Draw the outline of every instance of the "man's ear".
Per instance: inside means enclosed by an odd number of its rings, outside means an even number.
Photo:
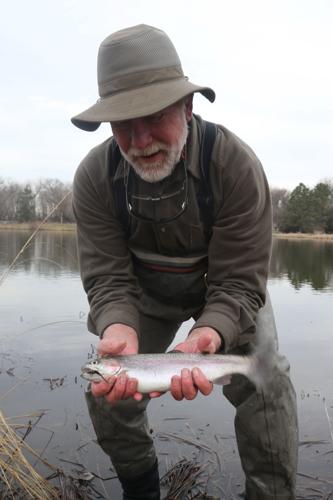
[[[185,98],[185,109],[186,119],[188,123],[192,118],[193,102],[193,93]]]

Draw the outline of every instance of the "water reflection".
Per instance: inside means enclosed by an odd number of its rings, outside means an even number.
[[[76,236],[74,232],[61,232],[41,231],[36,236],[29,244],[15,265],[12,272],[24,271],[28,273],[36,274],[42,276],[49,276],[56,277],[65,273],[78,273],[78,265],[76,245]],[[24,231],[0,231],[0,267],[5,268],[11,263],[24,245],[29,237],[31,233]]]
[[[274,242],[270,270],[270,277],[277,279],[287,279],[297,290],[306,284],[310,285],[314,290],[322,290],[326,289],[333,290],[333,242],[313,240],[292,240],[276,239]]]
[[[30,415],[42,406],[49,409],[43,418],[43,429],[48,429],[52,436],[41,434],[42,426],[30,435],[32,449],[45,449],[44,458],[61,469],[67,461],[78,463],[102,477],[110,477],[110,463],[95,442],[83,395],[84,384],[79,375],[81,366],[98,339],[86,330],[87,301],[78,273],[75,233],[44,232],[39,233],[20,257],[13,270],[0,285],[0,393],[2,410],[8,415]],[[314,241],[274,240],[269,287],[279,332],[280,347],[291,363],[293,379],[298,397],[300,424],[300,438],[304,445],[300,449],[300,470],[312,477],[332,478],[332,435],[331,428],[333,403],[331,381],[333,348],[331,330],[331,307],[333,287],[333,243]],[[204,463],[211,462],[211,451],[205,455],[205,450],[216,450],[220,467],[216,484],[225,484],[236,492],[243,480],[233,432],[234,411],[225,399],[221,399],[221,390],[216,388],[214,395],[208,400],[202,396],[193,401],[174,402],[168,394],[153,401],[150,406],[150,422],[159,456],[175,462],[180,452],[178,441],[159,439],[158,433],[184,437],[181,452],[184,457],[196,457],[198,440],[206,445],[200,451],[200,460]],[[9,266],[30,236],[29,232],[0,231],[0,273]],[[119,486],[113,482],[105,483],[106,498],[120,498]],[[49,380],[64,380],[63,384],[51,390]],[[223,427],[216,417],[217,411],[223,414]],[[185,326],[181,333],[184,339],[189,329]],[[299,481],[305,481],[304,476],[299,476]]]
[[[270,271],[270,278],[276,280],[288,280],[297,291],[305,284],[309,285],[315,290],[333,290],[333,242],[310,240],[294,240],[274,239]],[[63,273],[78,274],[78,264],[76,246],[76,237],[74,232],[59,232],[41,231],[31,242],[17,262],[12,272],[22,271],[42,276],[60,277]],[[0,268],[4,269],[12,262],[30,236],[30,232],[22,231],[0,231]]]

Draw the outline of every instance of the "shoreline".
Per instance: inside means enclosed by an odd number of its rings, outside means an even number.
[[[333,234],[325,233],[280,233],[276,231],[273,231],[273,238],[296,240],[310,240],[333,241]],[[4,222],[0,223],[0,231],[35,231],[40,223],[38,220],[34,222],[10,222],[8,223]],[[75,222],[67,222],[63,223],[57,222],[46,222],[41,225],[38,231],[76,231],[76,226]]]
[[[285,233],[273,232],[273,238],[286,239],[308,239],[326,241],[333,241],[333,234],[319,233]],[[21,231],[33,231],[37,229],[40,222],[36,220],[35,222],[23,223],[5,223],[7,222],[0,223],[0,231],[14,230]],[[39,231],[63,231],[67,232],[69,231],[73,232],[76,231],[76,223],[62,223],[46,222],[40,226]]]
[[[302,240],[307,239],[323,241],[332,241],[333,243],[333,234],[329,233],[285,233],[273,232],[273,238],[282,239],[295,239]]]
[[[8,231],[6,230],[23,231],[35,231],[41,223],[39,220],[34,222],[20,223],[0,223],[0,230]],[[72,231],[72,232],[76,231],[76,223],[60,223],[46,222],[39,227],[38,231],[66,231],[64,232]]]

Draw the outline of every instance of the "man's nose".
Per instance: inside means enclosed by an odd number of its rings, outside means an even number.
[[[144,149],[152,143],[152,137],[151,130],[149,126],[144,119],[137,118],[132,121],[131,140],[131,146],[140,149]]]

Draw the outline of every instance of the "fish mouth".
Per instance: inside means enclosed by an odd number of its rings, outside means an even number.
[[[86,367],[85,365],[81,370],[81,375],[83,379],[90,380],[95,379],[95,380],[99,379],[103,379],[103,377],[98,370]]]

